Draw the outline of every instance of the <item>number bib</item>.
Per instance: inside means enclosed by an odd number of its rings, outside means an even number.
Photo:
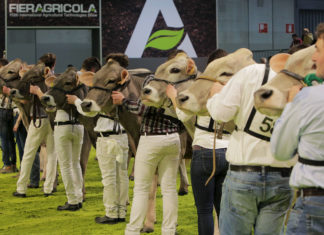
[[[250,114],[247,122],[245,127],[244,128],[244,132],[245,132],[255,137],[266,141],[270,141],[270,139],[273,129],[274,123],[276,120],[276,118],[269,117],[264,115],[259,112],[253,106],[253,108]],[[265,72],[261,86],[265,84],[268,80],[269,72],[269,63],[266,64]]]
[[[273,129],[274,124],[276,120],[276,118],[270,117],[264,115],[259,112],[253,107],[246,125],[243,131],[255,137],[266,141],[270,141],[270,139]]]

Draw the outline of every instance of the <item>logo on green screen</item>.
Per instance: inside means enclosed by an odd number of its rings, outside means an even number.
[[[159,30],[153,33],[149,38],[147,43],[145,47],[145,49],[150,47],[153,48],[161,50],[169,50],[173,48],[180,43],[184,35],[184,30],[183,28],[179,30]]]

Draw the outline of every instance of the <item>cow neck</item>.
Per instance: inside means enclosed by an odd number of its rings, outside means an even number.
[[[222,84],[224,84],[216,79],[218,78],[208,77],[210,76],[203,76],[203,75],[198,77],[194,80],[204,80],[214,82],[218,82]]]

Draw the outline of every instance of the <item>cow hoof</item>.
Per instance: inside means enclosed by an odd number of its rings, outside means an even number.
[[[183,196],[188,194],[188,191],[187,191],[182,190],[178,192],[179,197],[180,196]]]
[[[129,180],[134,181],[134,176],[130,175],[129,178]]]

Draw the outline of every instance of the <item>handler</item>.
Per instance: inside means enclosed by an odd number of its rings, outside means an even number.
[[[207,101],[207,108],[211,116],[215,121],[226,122],[233,120],[236,125],[235,131],[232,133],[226,155],[226,157],[230,165],[227,175],[224,182],[221,202],[220,221],[220,234],[251,234],[252,228],[254,228],[254,234],[279,234],[284,220],[284,216],[288,210],[293,194],[288,184],[291,168],[295,161],[284,162],[280,162],[274,159],[270,150],[270,140],[274,119],[266,116],[256,111],[254,107],[254,92],[263,84],[276,75],[275,71],[280,71],[284,64],[277,64],[275,59],[282,58],[279,54],[270,61],[271,69],[269,68],[269,64],[255,64],[245,67],[234,75],[224,87],[219,83],[215,83],[211,91],[212,98]]]
[[[294,166],[290,180],[290,186],[297,189],[297,200],[290,214],[286,234],[324,234],[324,228],[324,145],[323,141],[324,135],[324,110],[323,106],[324,100],[324,85],[304,88],[300,91],[301,87],[295,86],[290,90],[287,104],[280,118],[276,123],[271,140],[271,147],[276,159],[286,161],[294,157],[297,152],[299,156],[298,163]],[[316,76],[324,79],[324,23],[320,23],[317,28],[318,40],[316,44],[316,51],[312,58],[316,65]]]

